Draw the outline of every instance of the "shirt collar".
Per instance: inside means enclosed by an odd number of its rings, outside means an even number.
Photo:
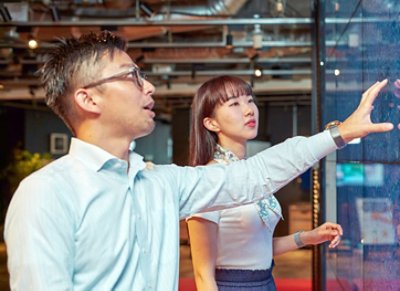
[[[120,163],[126,167],[129,166],[127,162],[120,159],[99,147],[89,143],[83,141],[77,138],[72,138],[70,147],[69,154],[83,162],[88,167],[96,171],[100,171],[108,162],[114,161]],[[130,173],[136,173],[146,167],[146,165],[143,160],[143,157],[130,150],[129,155]]]

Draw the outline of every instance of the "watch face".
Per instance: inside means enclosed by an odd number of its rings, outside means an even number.
[[[341,122],[337,120],[333,120],[335,121],[332,121],[328,123],[325,125],[325,129],[329,129],[333,127],[335,127],[341,124]]]

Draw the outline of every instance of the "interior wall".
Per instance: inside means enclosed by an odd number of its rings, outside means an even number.
[[[70,132],[61,119],[56,116],[52,111],[37,110],[31,109],[33,110],[25,110],[25,124],[24,128],[25,140],[24,147],[28,150],[33,153],[37,152],[40,153],[50,153],[50,135],[53,133],[60,133],[68,135],[68,141],[71,136]],[[56,158],[62,155],[54,155],[55,159]]]
[[[135,151],[144,157],[145,161],[151,161],[156,164],[167,164],[171,163],[172,159],[172,143],[171,126],[168,122],[160,121],[156,121],[156,125],[154,130],[150,135],[140,138],[136,140],[136,144]]]

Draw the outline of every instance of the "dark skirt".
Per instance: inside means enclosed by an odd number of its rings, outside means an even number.
[[[271,268],[266,270],[246,270],[216,269],[216,280],[219,291],[276,291],[275,283],[272,275],[272,271],[274,264],[272,262]]]

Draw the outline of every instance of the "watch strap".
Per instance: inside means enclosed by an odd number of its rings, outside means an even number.
[[[334,127],[330,127],[328,130],[330,133],[337,147],[340,149],[344,148],[347,144],[344,140],[340,134],[340,133],[337,126],[332,126]]]

